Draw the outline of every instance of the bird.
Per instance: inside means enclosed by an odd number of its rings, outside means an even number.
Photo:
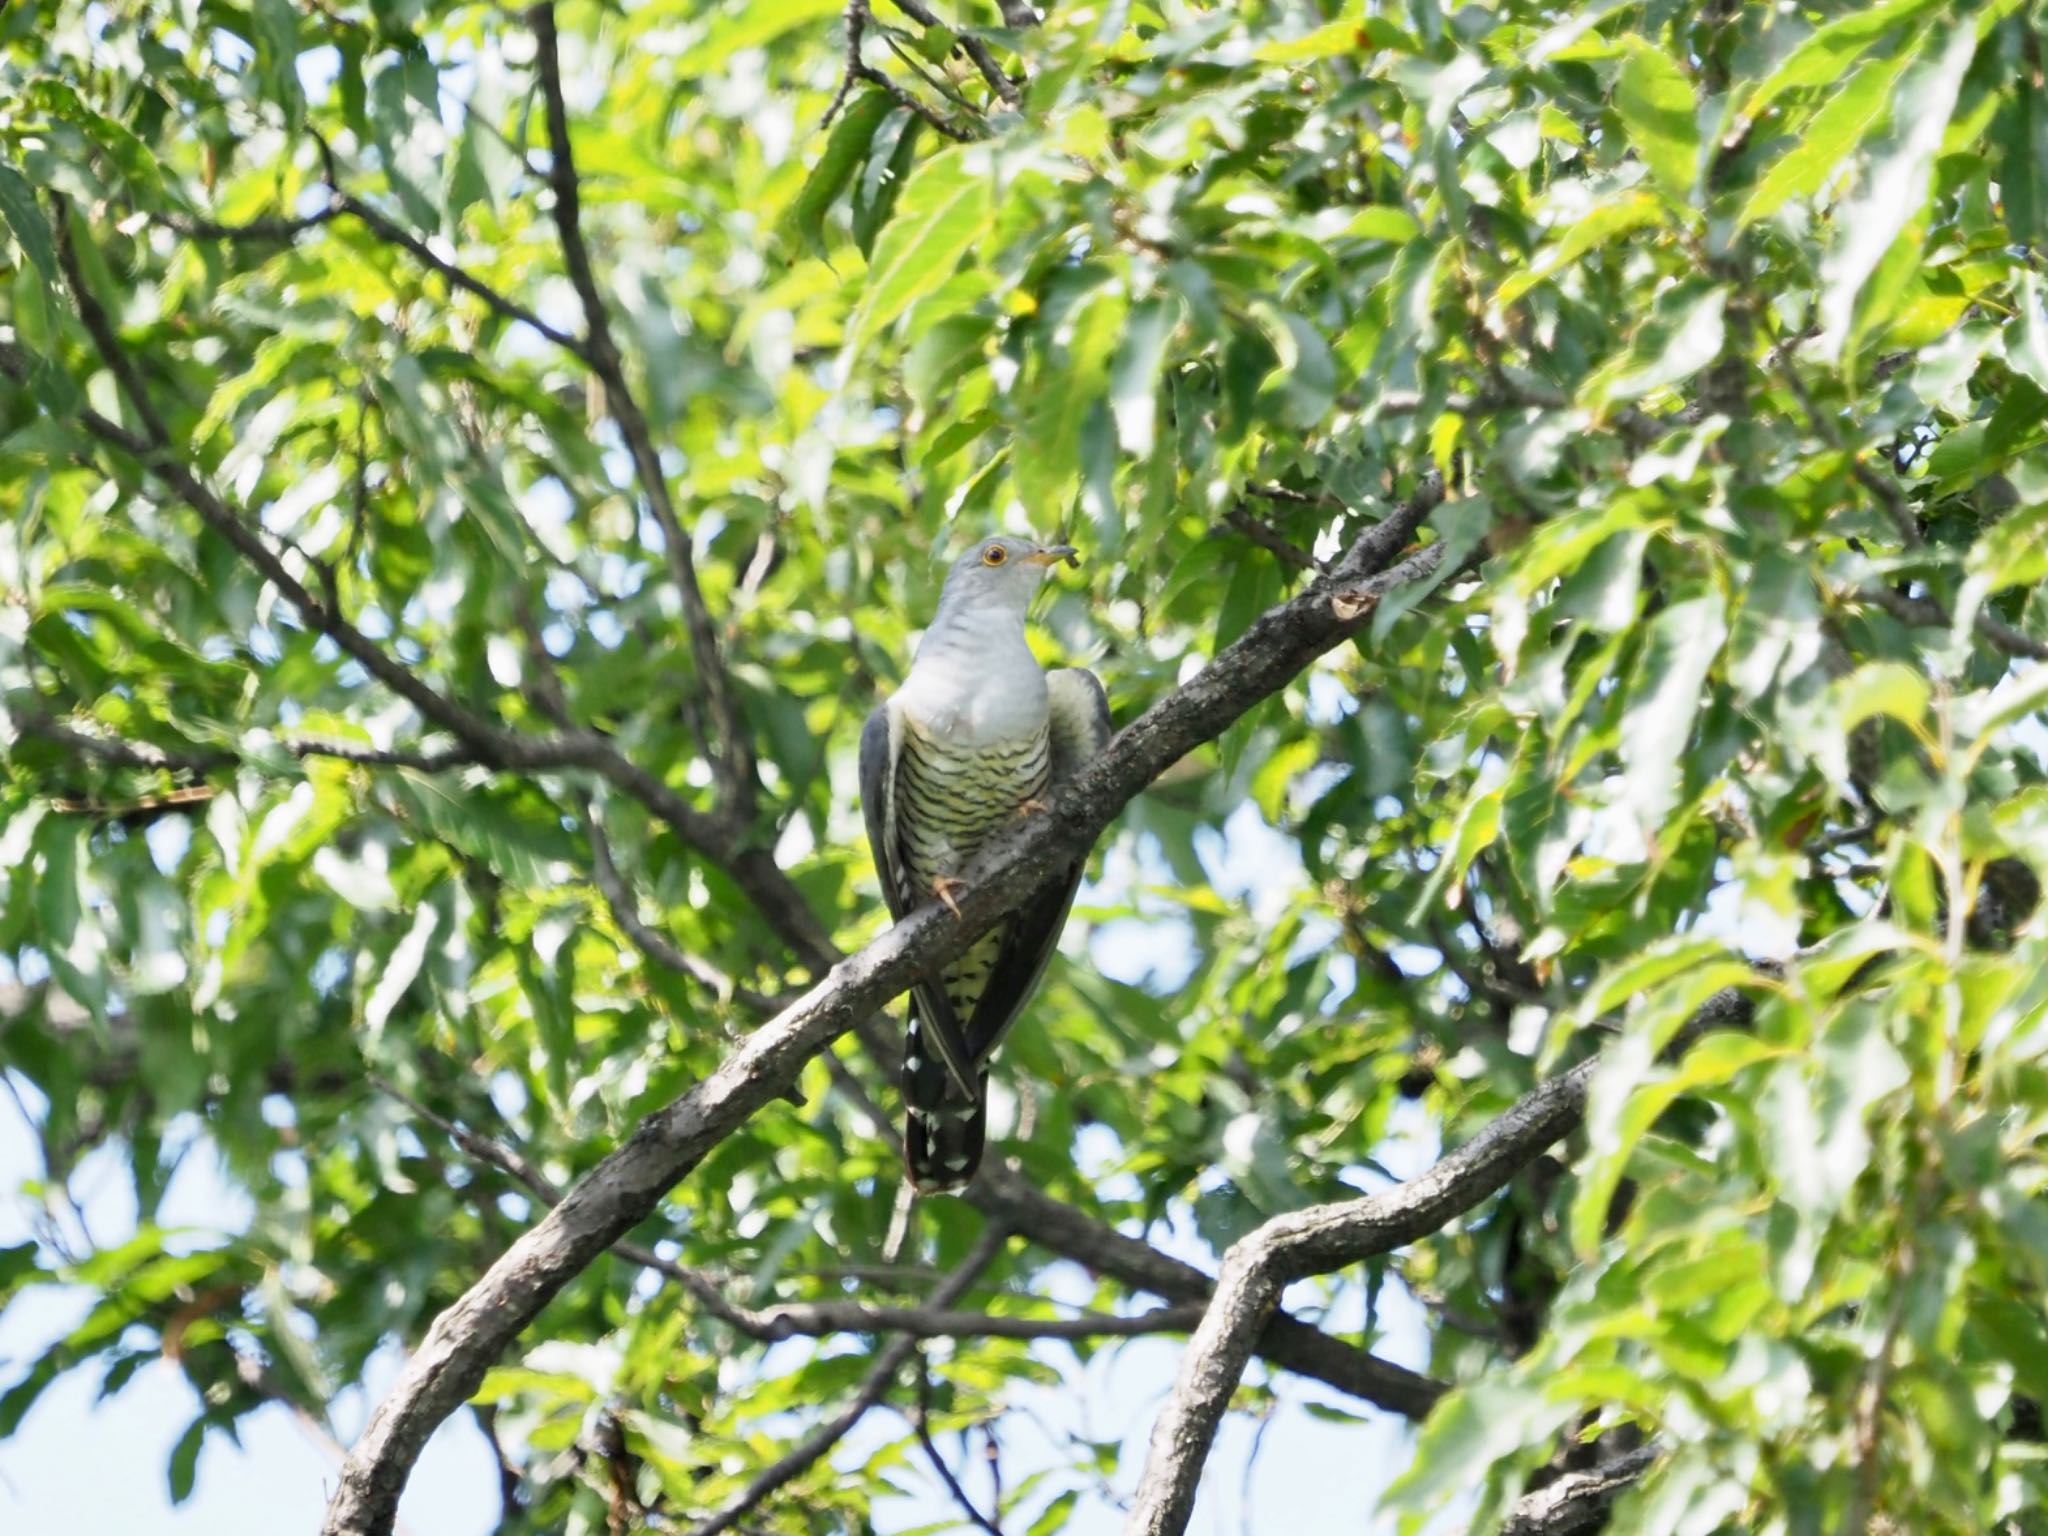
[[[1042,669],[1025,640],[1026,611],[1045,578],[1060,562],[1079,563],[1075,547],[1001,536],[985,538],[957,558],[948,570],[938,606],[901,686],[869,715],[860,741],[859,784],[864,819],[885,901],[896,922],[934,899],[957,911],[958,873],[982,846],[1019,816],[1045,813],[1044,795],[1106,746],[1111,734],[1110,708],[1101,682],[1086,668]],[[1039,984],[1057,944],[1081,876],[1084,855],[1027,898],[968,949],[911,992],[901,1082],[905,1113],[904,1149],[910,1185],[919,1193],[957,1192],[974,1178],[984,1147],[989,1060]]]

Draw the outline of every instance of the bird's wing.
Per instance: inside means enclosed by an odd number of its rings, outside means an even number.
[[[1089,759],[1101,752],[1114,733],[1106,694],[1098,678],[1085,668],[1057,669],[1047,674],[1052,776],[1055,783],[1073,775]]]
[[[1056,948],[1083,872],[1085,857],[1074,862],[1033,895],[1006,921],[999,953],[968,1027],[967,1043],[976,1064],[986,1063],[1036,988]],[[1059,784],[1106,745],[1112,733],[1107,698],[1098,679],[1085,669],[1060,669],[1047,674],[1052,785]]]
[[[899,834],[896,771],[902,748],[904,725],[893,698],[876,707],[863,728],[859,756],[860,797],[870,843],[883,893],[893,919],[900,922],[928,897],[909,872],[902,856]],[[942,986],[934,980],[913,985],[909,1035],[911,1055],[917,1055],[917,1043],[927,1032],[952,1076],[966,1092],[976,1079],[964,1042],[966,1036]],[[921,1030],[920,1020],[929,1022],[929,1031]]]
[[[884,897],[894,919],[900,921],[917,902],[900,855],[896,825],[896,769],[902,746],[903,725],[893,698],[877,706],[868,717],[861,738],[859,756],[859,793],[870,845]]]

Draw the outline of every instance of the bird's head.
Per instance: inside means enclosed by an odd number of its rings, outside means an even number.
[[[953,562],[945,582],[940,606],[1014,612],[1021,619],[1044,579],[1055,565],[1064,562],[1079,564],[1076,548],[1066,544],[1047,545],[1012,536],[995,536],[978,542]]]

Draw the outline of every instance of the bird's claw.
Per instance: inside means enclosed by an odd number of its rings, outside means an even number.
[[[958,919],[962,916],[954,893],[966,888],[966,882],[949,876],[938,876],[932,882],[932,892]]]
[[[1018,808],[1018,815],[1023,816],[1048,813],[1050,808],[1045,802],[1034,797],[1028,798],[1021,802]]]

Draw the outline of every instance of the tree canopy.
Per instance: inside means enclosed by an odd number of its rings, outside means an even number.
[[[530,11],[438,0],[16,0],[0,17],[0,1057],[44,1144],[42,1239],[0,1254],[0,1298],[62,1281],[99,1297],[81,1327],[3,1382],[1,1436],[60,1374],[176,1362],[205,1403],[167,1473],[182,1494],[204,1438],[279,1400],[319,1418],[389,1339],[411,1362],[342,1471],[327,1530],[382,1534],[426,1434],[467,1404],[505,1459],[504,1532],[854,1532],[935,1446],[1137,1333],[1189,1336],[1145,1454],[1089,1445],[1000,1493],[955,1487],[959,1521],[1049,1533],[1124,1496],[1133,1532],[1183,1529],[1220,1420],[1294,1372],[1419,1426],[1385,1528],[1541,1532],[2046,1532],[2048,947],[2037,905],[2048,856],[2048,101],[2040,0],[1385,4],[1066,0],[546,0]],[[1031,626],[1041,657],[1098,671],[1123,734],[977,868],[957,918],[933,907],[887,935],[852,786],[860,722],[904,672],[949,552],[996,528],[1082,545]],[[904,1199],[889,1002],[1100,833],[1102,850],[1059,959],[998,1067],[989,1168],[963,1199]],[[177,1151],[199,1133],[253,1202],[247,1228],[201,1243],[154,1221]],[[63,1214],[67,1173],[107,1146],[132,1174],[140,1234],[95,1252]],[[1376,1356],[1393,1292],[1426,1309],[1419,1371]],[[1399,1183],[1378,1162],[1397,1122],[1425,1126],[1445,1160]]]

